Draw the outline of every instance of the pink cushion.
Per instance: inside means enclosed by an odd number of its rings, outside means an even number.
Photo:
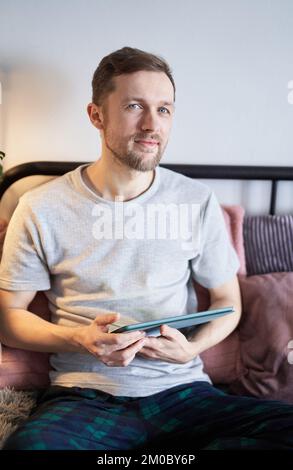
[[[49,354],[45,353],[28,351],[20,349],[12,348],[2,345],[2,360],[0,364],[0,388],[7,386],[23,390],[39,388],[48,386],[49,382],[49,372],[50,368],[49,359]],[[38,292],[28,308],[28,310],[47,320],[50,320],[50,313],[47,300],[43,292]]]
[[[230,237],[231,242],[238,256],[240,264],[240,267],[237,274],[246,275],[246,267],[244,246],[243,231],[244,214],[245,214],[244,208],[238,205],[234,205],[232,206],[222,206],[223,213],[226,224],[227,229]]]
[[[49,354],[29,351],[13,348],[2,345],[2,355],[0,365],[0,388],[7,386],[17,389],[31,389],[45,387],[49,384]],[[28,310],[39,315],[46,320],[50,320],[50,313],[47,300],[43,292],[38,292],[34,299],[29,306]],[[2,250],[6,232],[7,224],[6,220],[0,219],[0,258],[1,260]]]
[[[0,365],[0,388],[6,387],[13,387],[17,390],[26,390],[45,387],[49,385],[49,364],[48,355],[43,353],[39,353],[6,347],[2,345],[2,361]]]
[[[204,369],[208,374],[214,384],[229,384],[237,379],[237,378],[241,373],[242,363],[241,365],[240,354],[239,335],[237,329],[221,342],[205,351],[201,354],[201,358],[203,361]],[[208,290],[196,283],[195,288],[198,299],[198,307],[199,311],[207,310],[210,305],[210,298]]]
[[[243,300],[243,315],[238,328],[240,340],[240,353],[243,366],[241,374],[231,386],[231,391],[238,394],[282,400],[293,403],[293,365],[289,360],[290,347],[289,343],[293,338],[293,272],[285,272],[243,277],[239,278]]]
[[[242,370],[242,366],[240,356],[239,335],[236,329],[224,340],[215,346],[207,350],[201,354],[205,371],[209,374],[214,384],[228,384],[237,379]],[[243,231],[244,209],[240,206],[222,206],[223,213],[226,224],[227,230],[229,234],[231,242],[239,258],[240,266],[237,274],[246,274],[246,270],[244,250]],[[210,305],[210,298],[208,290],[195,282],[194,285],[198,300],[198,310],[200,311],[208,309]]]

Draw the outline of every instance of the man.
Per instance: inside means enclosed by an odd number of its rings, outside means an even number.
[[[155,446],[172,446],[180,440],[196,448],[290,448],[293,442],[292,407],[280,403],[262,402],[249,398],[231,397],[213,387],[203,369],[199,354],[222,340],[234,330],[240,318],[241,304],[236,274],[239,267],[237,257],[229,242],[220,208],[213,193],[207,186],[158,166],[167,144],[174,114],[175,86],[171,71],[163,59],[137,49],[125,47],[103,58],[93,77],[93,98],[87,109],[91,122],[99,130],[102,141],[102,155],[95,163],[82,165],[75,170],[25,194],[21,199],[8,228],[0,276],[1,297],[5,310],[1,320],[1,341],[10,346],[52,353],[51,387],[40,395],[37,406],[30,418],[6,443],[6,449],[130,449]],[[196,311],[197,302],[192,283],[194,279],[209,289],[212,309],[233,304],[236,312],[184,333],[168,326],[161,326],[159,337],[146,336],[144,331],[111,334],[111,324],[149,320]],[[150,210],[159,206],[199,208],[199,217],[188,219],[189,238],[171,230],[162,237],[150,230],[158,223]],[[45,290],[52,314],[52,324],[26,310],[38,290]],[[134,212],[138,214],[131,231],[128,218]],[[128,211],[126,221],[117,205]]]

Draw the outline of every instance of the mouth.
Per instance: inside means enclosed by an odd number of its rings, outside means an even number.
[[[135,142],[135,143],[146,147],[155,147],[159,145],[159,143],[155,141],[138,140],[136,141]]]

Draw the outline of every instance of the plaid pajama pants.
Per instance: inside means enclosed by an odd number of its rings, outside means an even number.
[[[293,406],[281,402],[264,400],[247,397],[231,396],[205,382],[196,382],[178,386],[147,397],[116,397],[94,389],[72,388],[53,386],[49,388],[40,395],[36,406],[28,420],[11,435],[6,442],[3,450],[112,450],[147,449],[172,450],[181,447],[196,451],[202,449],[293,449]]]

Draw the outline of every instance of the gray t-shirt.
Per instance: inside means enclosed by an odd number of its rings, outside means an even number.
[[[158,318],[195,312],[197,308],[197,302],[192,283],[193,279],[208,288],[217,287],[229,280],[236,274],[239,266],[238,258],[229,240],[221,209],[212,191],[205,185],[197,181],[161,167],[156,168],[154,179],[149,189],[133,200],[125,202],[108,201],[99,196],[85,181],[82,174],[87,164],[30,191],[22,196],[9,224],[4,246],[0,272],[0,288],[11,290],[43,290],[48,299],[53,322],[60,325],[73,326],[80,324],[88,324],[100,314],[112,312],[121,312],[121,324],[131,321],[146,321]],[[113,395],[128,396],[147,396],[177,385],[194,381],[211,381],[203,369],[201,359],[197,357],[186,364],[175,364],[157,360],[150,360],[138,356],[126,367],[108,367],[90,354],[72,353],[51,354],[51,383],[55,385],[97,388]],[[168,206],[170,210],[165,212],[164,222],[164,209]],[[179,218],[183,223],[175,225]]]

